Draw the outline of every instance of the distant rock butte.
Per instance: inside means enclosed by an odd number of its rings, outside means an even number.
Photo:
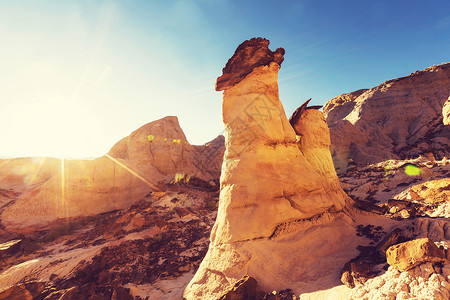
[[[223,75],[217,78],[216,87],[216,91],[222,91],[235,85],[242,80],[257,67],[265,65],[268,66],[270,63],[275,62],[280,66],[284,59],[285,50],[282,48],[278,48],[274,53],[268,48],[270,41],[263,38],[253,38],[242,43],[236,50],[233,56],[228,61],[226,65],[223,69]]]
[[[185,299],[216,299],[246,275],[255,279],[263,290],[267,292],[284,290],[289,288],[298,293],[329,287],[330,281],[338,285],[340,267],[357,253],[354,239],[350,238],[353,234],[352,220],[346,213],[351,201],[340,187],[328,148],[330,143],[329,133],[322,112],[310,108],[300,114],[292,127],[286,116],[278,95],[278,79],[279,63],[272,62],[268,65],[257,65],[244,79],[226,88],[223,95],[223,119],[226,130],[226,148],[222,170],[220,198],[217,218],[211,234],[209,250],[194,277],[184,292]],[[245,47],[240,45],[233,56],[240,57],[240,51],[245,51]],[[269,42],[259,46],[265,50]]]
[[[324,112],[330,129],[333,159],[338,173],[345,172],[351,162],[360,165],[379,162],[390,159],[400,159],[415,158],[421,155],[433,155],[437,159],[450,156],[450,129],[448,125],[450,106],[449,102],[450,88],[450,63],[446,63],[415,72],[409,76],[387,81],[374,88],[367,90],[361,90],[331,99],[324,107]]]
[[[196,146],[189,144],[175,116],[170,116],[147,124],[136,130],[126,137],[121,140],[112,147],[108,154],[113,157],[133,162],[141,168],[155,168],[161,174],[165,176],[172,176],[177,173],[185,173],[206,180],[216,179],[220,177],[220,167],[223,159],[224,143],[224,137],[220,136],[202,146]]]
[[[8,231],[35,230],[59,218],[90,215],[126,208],[146,196],[149,192],[157,190],[160,182],[170,182],[177,173],[183,173],[208,181],[219,178],[224,148],[222,136],[202,146],[189,145],[176,117],[166,117],[143,126],[113,146],[108,155],[92,160],[62,160],[50,158],[25,158],[0,160],[0,189],[10,192],[0,195],[1,213],[1,221]]]

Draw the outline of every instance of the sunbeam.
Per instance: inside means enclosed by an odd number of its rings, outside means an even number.
[[[61,206],[65,214],[66,218],[69,216],[68,211],[68,206],[66,202],[65,185],[65,159],[62,158],[61,161]]]
[[[39,161],[38,165],[31,178],[30,183],[31,184],[32,184],[37,180],[38,174],[42,167],[46,159],[45,157],[42,157],[38,159],[41,161]],[[37,159],[39,158],[35,158]]]
[[[137,178],[145,183],[150,187],[156,191],[162,191],[157,186],[152,183],[147,179],[138,173],[127,166],[123,163],[119,161],[113,157],[107,154],[105,154],[105,158],[106,157],[124,169]]]

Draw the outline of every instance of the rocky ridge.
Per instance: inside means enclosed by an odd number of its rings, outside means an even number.
[[[391,159],[402,159],[416,158],[420,155],[433,155],[435,159],[439,160],[450,156],[449,126],[445,124],[448,117],[447,109],[450,90],[450,63],[444,63],[421,71],[417,71],[408,76],[387,81],[380,85],[368,90],[361,90],[334,98],[325,105],[324,111],[331,134],[333,159],[338,173],[344,173],[352,163],[362,166],[380,162]]]

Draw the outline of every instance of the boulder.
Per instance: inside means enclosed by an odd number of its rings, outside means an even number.
[[[233,287],[224,294],[217,299],[221,300],[252,300],[261,299],[264,293],[259,289],[257,281],[253,278],[246,275],[235,283]]]
[[[306,109],[292,127],[286,116],[278,95],[278,79],[279,63],[272,62],[268,65],[257,66],[243,79],[234,85],[225,87],[223,98],[223,119],[226,131],[225,138],[226,149],[222,171],[220,196],[217,219],[211,233],[209,249],[197,272],[185,290],[184,295],[185,299],[216,299],[246,275],[254,278],[265,292],[285,290],[291,288],[296,294],[324,287],[331,282],[339,283],[339,262],[343,264],[355,254],[356,243],[351,239],[354,232],[351,219],[347,215],[347,209],[351,202],[340,186],[331,159],[328,130],[322,113],[313,109]]]
[[[427,262],[436,263],[443,262],[445,258],[445,253],[434,244],[430,239],[426,238],[422,238],[391,246],[386,252],[386,256],[388,264],[401,271],[405,271],[414,268],[414,267]]]

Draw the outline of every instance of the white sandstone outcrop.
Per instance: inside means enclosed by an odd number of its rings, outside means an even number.
[[[329,133],[322,113],[316,110],[307,110],[292,128],[284,112],[278,93],[278,78],[279,64],[273,61],[266,64],[255,64],[252,72],[232,86],[226,84],[223,96],[223,119],[226,130],[226,150],[222,169],[220,199],[217,219],[211,234],[211,243],[207,254],[194,277],[185,290],[184,297],[188,299],[215,299],[245,275],[255,278],[264,291],[282,290],[290,287],[297,294],[339,285],[339,272],[344,263],[357,253],[351,218],[345,212],[350,200],[340,187],[329,153]],[[253,53],[247,47],[261,47],[268,51],[268,40],[253,39],[240,45],[227,65],[241,62],[242,54],[238,52]],[[296,133],[301,135],[299,142]]]

